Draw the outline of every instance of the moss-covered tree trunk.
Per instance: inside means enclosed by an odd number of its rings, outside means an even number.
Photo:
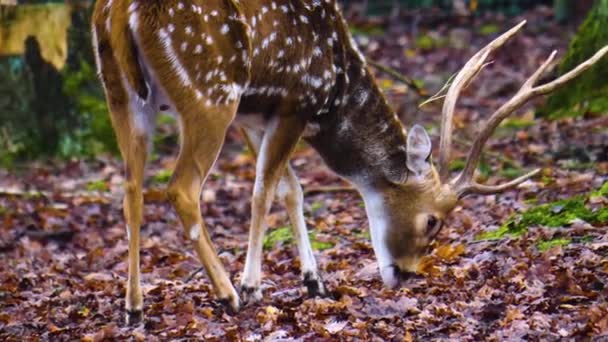
[[[575,117],[591,114],[608,114],[608,58],[604,58],[598,64],[571,83],[553,94],[548,100],[546,105],[538,111],[537,115],[548,118]],[[589,14],[572,41],[565,57],[559,68],[559,73],[564,74],[593,55],[597,51],[608,44],[608,0],[599,0]]]

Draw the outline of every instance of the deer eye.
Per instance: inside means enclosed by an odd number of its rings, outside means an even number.
[[[431,214],[428,218],[427,225],[427,235],[431,237],[434,237],[440,230],[442,224],[440,220],[435,216]]]

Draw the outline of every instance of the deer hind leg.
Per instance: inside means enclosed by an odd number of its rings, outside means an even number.
[[[267,227],[265,218],[269,211],[272,203],[277,185],[284,171],[289,158],[303,130],[302,123],[296,118],[289,118],[279,117],[272,120],[267,126],[259,148],[256,166],[256,177],[252,199],[252,213],[248,248],[244,271],[241,280],[241,295],[244,302],[257,302],[263,297],[260,288],[261,282],[263,237]]]
[[[319,274],[317,265],[310,242],[303,212],[303,194],[301,186],[292,168],[287,161],[287,166],[280,179],[276,191],[278,199],[284,203],[288,213],[292,226],[293,232],[300,256],[301,268],[304,284],[307,288],[310,296],[325,295],[327,291]],[[246,128],[243,129],[248,145],[257,157],[262,141],[262,136],[261,132]]]
[[[125,175],[123,207],[124,215],[127,224],[128,248],[128,276],[126,298],[127,323],[131,325],[139,323],[143,320],[143,297],[140,285],[140,229],[143,219],[143,199],[142,188],[144,177],[144,170],[149,147],[150,134],[148,130],[143,130],[132,122],[140,119],[134,118],[139,116],[152,117],[151,108],[144,108],[140,106],[132,106],[130,110],[114,108],[111,110],[114,123],[120,120],[127,121],[114,125],[116,134],[125,165]]]
[[[111,119],[125,167],[125,172],[123,209],[127,227],[128,247],[128,278],[126,288],[125,306],[127,311],[126,320],[129,325],[137,324],[143,320],[143,296],[140,284],[140,229],[143,219],[143,200],[142,189],[144,177],[144,170],[148,152],[153,120],[156,113],[150,104],[140,99],[123,82],[122,72],[118,67],[113,55],[106,32],[102,29],[103,25],[97,22],[93,30],[93,34],[100,75],[104,86]]]
[[[224,141],[226,131],[236,112],[236,104],[205,107],[202,102],[181,109],[177,102],[177,110],[180,114],[182,131],[182,144],[179,158],[172,178],[168,187],[168,196],[176,211],[186,232],[187,237],[192,241],[194,248],[214,287],[217,297],[230,309],[236,312],[240,307],[239,297],[230,280],[216,252],[200,212],[200,196],[202,187],[210,170],[217,158]]]

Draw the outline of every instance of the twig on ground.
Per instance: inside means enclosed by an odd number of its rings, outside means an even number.
[[[204,267],[201,267],[199,268],[188,276],[189,277],[185,279],[184,283],[188,283],[189,282],[201,272],[204,271]]]
[[[390,67],[373,60],[367,59],[368,63],[383,72],[393,77],[399,81],[407,85],[411,89],[415,91],[418,96],[423,97],[427,97],[429,93],[418,85],[417,86],[416,82],[407,76],[394,69]]]

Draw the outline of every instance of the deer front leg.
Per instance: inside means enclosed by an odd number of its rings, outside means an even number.
[[[288,165],[284,175],[281,179],[277,191],[277,196],[284,202],[292,225],[292,229],[298,248],[300,258],[302,275],[304,284],[307,288],[309,296],[325,296],[327,291],[319,274],[318,269],[310,241],[303,213],[303,194],[301,186],[292,168]]]
[[[276,191],[278,199],[282,201],[287,209],[296,243],[298,248],[300,258],[301,268],[304,284],[307,287],[309,296],[325,295],[327,291],[319,274],[316,262],[310,242],[303,212],[303,194],[301,186],[292,168],[287,161],[287,166],[280,180]],[[253,152],[257,157],[262,141],[262,136],[261,132],[250,129],[243,129],[248,145]]]
[[[241,295],[244,302],[253,302],[261,300],[262,296],[260,288],[261,281],[263,236],[267,228],[265,218],[271,206],[279,179],[284,171],[289,158],[303,130],[303,123],[293,116],[288,118],[278,117],[272,120],[265,129],[265,133],[260,146],[256,166],[256,177],[252,199],[252,214],[248,248],[244,271],[241,280]]]
[[[201,104],[197,103],[184,109],[178,108],[182,121],[182,145],[178,162],[168,188],[169,199],[174,207],[186,232],[187,238],[192,241],[194,248],[212,283],[219,301],[225,304],[235,312],[239,310],[240,306],[239,298],[221,262],[213,245],[200,212],[200,197],[202,186],[221,149],[227,129],[236,112],[236,105],[205,107]]]

